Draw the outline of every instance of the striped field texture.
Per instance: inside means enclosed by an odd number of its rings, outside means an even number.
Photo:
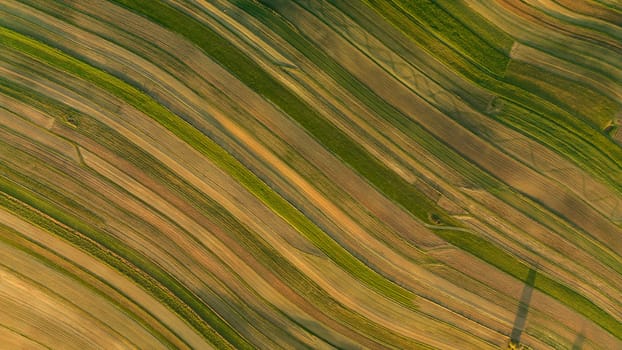
[[[622,349],[622,122],[622,3],[612,0],[0,0],[0,349]]]

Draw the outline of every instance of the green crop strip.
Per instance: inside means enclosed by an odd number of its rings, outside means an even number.
[[[489,45],[493,46],[498,50],[508,56],[514,42],[514,38],[508,34],[491,22],[485,17],[481,15],[470,7],[467,1],[461,0],[436,0],[432,2],[437,6],[444,9],[448,16],[452,17],[459,22],[476,35],[484,42]]]
[[[509,58],[506,52],[510,52],[508,47],[503,52],[485,41],[435,2],[430,0],[394,0],[393,3],[411,16],[426,24],[427,28],[441,36],[459,51],[464,53],[468,57],[476,64],[494,74],[498,76],[503,76]]]
[[[213,160],[265,203],[302,233],[339,265],[358,279],[362,281],[381,294],[413,309],[415,295],[387,280],[355,258],[316,226],[289,203],[279,196],[258,178],[218,145],[152,99],[147,95],[118,79],[97,69],[38,42],[4,28],[0,32],[3,45],[16,49],[44,62],[91,82],[121,98],[153,118],[190,145]]]

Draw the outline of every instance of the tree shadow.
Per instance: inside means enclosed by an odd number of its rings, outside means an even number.
[[[519,305],[510,338],[512,342],[516,343],[520,343],[520,338],[524,329],[526,321],[536,276],[536,271],[531,267],[527,276],[520,300]]]

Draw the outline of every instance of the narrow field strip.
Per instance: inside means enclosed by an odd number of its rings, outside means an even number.
[[[13,183],[4,178],[0,178],[0,185],[3,192],[32,206],[39,210],[48,214],[58,221],[71,227],[77,231],[72,231],[48,219],[28,211],[24,207],[11,203],[4,203],[6,207],[11,208],[22,215],[26,215],[30,220],[51,231],[110,264],[121,272],[138,281],[146,289],[165,302],[169,304],[172,309],[183,315],[185,319],[193,321],[193,326],[205,334],[206,338],[218,343],[219,339],[216,332],[199,321],[196,315],[190,316],[193,311],[187,310],[188,306],[182,304],[171,295],[168,289],[164,289],[152,276],[157,276],[165,281],[177,293],[186,298],[188,304],[192,305],[192,295],[183,287],[173,280],[165,273],[136,252],[129,251],[127,247],[108,235],[103,233],[78,219],[60,210],[48,201],[27,190],[15,187]],[[218,318],[214,314],[209,315],[204,307],[200,308],[196,307],[199,314],[212,322],[218,322]],[[140,271],[133,269],[125,263],[126,259],[131,259],[140,267]],[[120,252],[124,256],[113,255],[112,251]],[[83,234],[89,235],[91,240],[85,240]],[[154,270],[148,275],[144,272]],[[225,344],[222,339],[220,347]],[[219,327],[227,327],[222,323]]]

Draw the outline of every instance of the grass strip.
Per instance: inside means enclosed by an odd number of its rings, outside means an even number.
[[[497,76],[503,76],[506,66],[509,61],[509,47],[505,47],[504,50],[499,49],[484,40],[476,33],[466,26],[458,19],[448,12],[435,1],[427,0],[392,0],[391,2],[400,8],[403,12],[408,14],[414,20],[424,24],[427,29],[445,39],[444,41],[448,43],[458,51],[464,55],[472,62],[487,71]]]
[[[514,38],[472,8],[466,0],[434,0],[434,4],[444,9],[450,15],[471,31],[487,44],[492,46],[503,53],[508,56],[514,42]]]

